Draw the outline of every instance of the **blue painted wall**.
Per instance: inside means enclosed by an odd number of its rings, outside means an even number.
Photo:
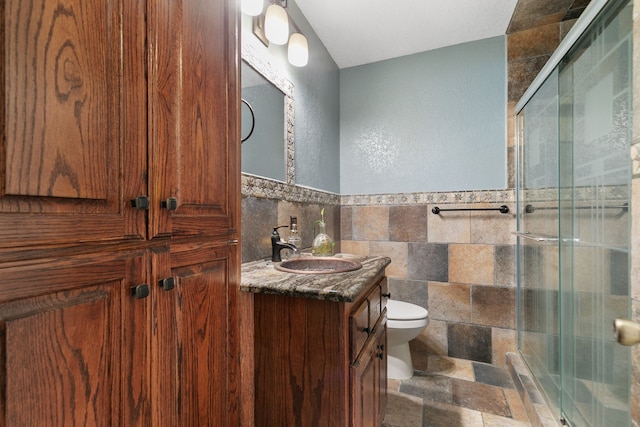
[[[351,68],[340,70],[340,194],[363,194],[504,189],[507,185],[506,148],[506,37],[500,36]]]
[[[339,69],[293,0],[289,0],[287,11],[308,40],[309,46],[309,65],[299,68],[288,64],[286,46],[270,45],[268,48],[258,42],[262,53],[268,57],[274,66],[281,70],[294,85],[295,127],[296,184],[340,194],[340,124]],[[242,37],[255,39],[252,30],[252,18],[242,15]]]

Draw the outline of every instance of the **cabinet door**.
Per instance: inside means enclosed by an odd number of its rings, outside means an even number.
[[[144,327],[148,311],[146,301],[132,299],[130,292],[131,283],[139,283],[144,273],[144,256],[132,254],[131,258],[106,261],[95,259],[71,259],[0,269],[3,279],[0,288],[0,367],[2,374],[0,397],[0,426],[37,426],[54,425],[77,426],[119,425],[136,426],[142,425],[149,412],[149,377],[144,368],[148,352],[143,330],[137,326],[140,321]]]
[[[145,214],[130,208],[128,200],[144,192],[146,163],[146,119],[144,63],[145,58],[144,3],[125,0],[67,0],[63,2],[40,0],[5,0],[0,11],[1,39],[4,49],[0,49],[0,131],[3,147],[0,157],[0,222],[1,248],[30,245],[85,241],[101,241],[145,236]]]
[[[240,169],[239,165],[238,80],[237,24],[238,18],[235,2],[231,0],[158,0],[151,3],[149,20],[152,60],[150,72],[150,182],[150,237],[166,235],[180,236],[191,235],[234,235],[239,213],[238,202]]]
[[[386,311],[376,326],[375,332],[368,340],[365,348],[358,359],[354,362],[351,368],[352,400],[352,427],[378,427],[383,422],[386,405],[386,389],[387,385],[386,370]]]
[[[237,261],[237,249],[236,245],[224,246],[185,245],[154,255],[154,275],[160,279],[172,277],[176,286],[170,290],[159,289],[156,299],[156,320],[154,330],[154,343],[156,358],[153,363],[155,388],[158,392],[158,406],[154,411],[156,419],[163,425],[204,426],[237,426],[239,422],[238,394],[239,376],[239,347],[237,331],[237,293],[239,278],[239,265]]]

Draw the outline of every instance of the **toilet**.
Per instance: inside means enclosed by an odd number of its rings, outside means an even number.
[[[407,302],[392,300],[388,300],[386,305],[387,309],[387,343],[388,347],[387,374],[388,378],[395,379],[407,379],[413,377],[413,368],[409,346],[409,341],[418,336],[428,324],[428,311],[424,308]]]

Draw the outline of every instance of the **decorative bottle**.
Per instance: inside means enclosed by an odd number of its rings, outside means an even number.
[[[326,226],[323,215],[324,213],[324,207],[321,211],[321,219],[314,222],[314,233],[315,237],[313,241],[312,250],[312,255],[317,256],[334,256],[334,243],[332,239],[326,234]],[[318,226],[317,233],[316,232],[316,226]]]

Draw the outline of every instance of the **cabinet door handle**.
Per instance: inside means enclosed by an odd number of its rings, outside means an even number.
[[[390,292],[388,293],[382,293],[381,296],[387,298],[391,299],[389,298],[391,298],[391,294]]]
[[[368,334],[372,332],[371,331],[370,328],[366,327],[364,327],[360,330],[363,332]]]
[[[134,199],[131,199],[130,204],[131,202],[131,207],[133,207],[139,210],[148,210],[149,208],[149,198],[146,196],[138,196]]]
[[[150,291],[148,283],[135,286],[131,287],[131,292],[133,296],[137,299],[141,299],[145,298],[149,295]]]
[[[166,292],[167,291],[174,289],[175,285],[175,278],[173,277],[170,277],[159,280],[159,286],[163,288]]]
[[[382,352],[378,352],[377,354],[376,352],[376,357],[380,359],[381,360],[385,359],[384,358],[384,353]]]
[[[172,196],[161,202],[161,207],[166,209],[169,210],[177,210],[178,204],[178,200]]]

